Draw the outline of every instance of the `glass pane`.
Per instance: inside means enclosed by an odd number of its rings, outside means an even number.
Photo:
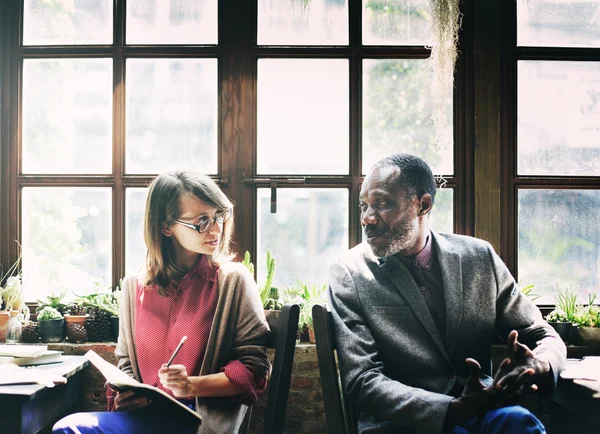
[[[362,20],[363,38],[363,45],[431,45],[433,40],[431,21],[431,13],[430,0],[363,0]]]
[[[344,189],[277,189],[277,214],[270,213],[270,189],[259,188],[258,193],[258,254],[257,275],[259,285],[263,285],[266,277],[266,267],[265,263],[266,251],[270,250],[276,261],[276,268],[274,276],[274,286],[280,287],[297,284],[295,278],[310,286],[314,284],[322,285],[326,283],[330,264],[348,249],[348,191]]]
[[[258,63],[258,95],[257,144],[258,150],[257,167],[258,173],[279,174],[347,174],[349,170],[349,67],[347,59],[330,59],[326,60],[308,59],[261,59]]]
[[[148,192],[148,188],[128,188],[126,191],[126,226],[125,230],[126,240],[125,251],[126,271],[126,275],[135,274],[139,268],[144,266],[146,257],[146,249],[143,232],[144,228],[144,219],[146,200]]]
[[[81,293],[92,289],[95,282],[110,284],[112,280],[112,213],[110,188],[66,188],[60,187],[44,188],[33,188],[25,187],[22,191],[22,225],[24,290],[28,301],[39,299],[53,292]]]
[[[600,0],[573,1],[563,0],[519,0],[517,4],[517,42],[519,46],[600,47]]]
[[[23,154],[23,173],[44,174],[112,173],[112,59],[37,59],[23,61],[23,128],[22,132]]]
[[[431,212],[430,221],[430,228],[436,232],[445,233],[454,233],[454,227],[453,202],[454,190],[451,188],[438,188],[436,194],[434,205]]]
[[[348,0],[260,0],[258,4],[258,45],[348,45]]]
[[[376,161],[393,153],[403,152],[422,157],[431,167],[435,174],[453,175],[454,171],[453,164],[453,146],[437,149],[435,145],[435,133],[431,119],[434,102],[431,92],[431,83],[432,75],[426,60],[392,59],[383,60],[367,59],[363,61],[363,172],[364,174]],[[436,103],[446,106],[448,119],[452,120],[452,89],[449,89],[443,100]],[[446,128],[452,128],[451,122]]]
[[[600,284],[600,190],[520,190],[518,194],[518,275],[521,282],[536,284],[533,291],[542,297],[535,302],[541,304],[554,304],[553,294],[558,286],[564,288],[570,285],[582,301],[587,301],[587,293],[597,291]]]
[[[79,45],[104,44],[108,45],[113,43],[113,0],[82,1],[64,0],[41,1],[37,0],[25,0],[24,4],[23,45]]]
[[[127,0],[126,26],[126,44],[218,44],[218,23],[217,0]]]
[[[217,118],[218,104],[217,59],[128,59],[126,65],[126,169],[128,173],[159,173],[174,169],[191,169],[207,174],[217,173]]]
[[[520,61],[518,68],[518,173],[524,175],[600,175],[600,63],[594,62]]]

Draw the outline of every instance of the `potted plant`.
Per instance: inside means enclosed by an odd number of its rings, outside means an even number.
[[[37,299],[38,306],[36,309],[36,313],[41,311],[47,307],[51,307],[56,310],[63,315],[67,312],[67,304],[63,302],[63,300],[66,294],[66,290],[61,293],[62,294],[57,294],[53,292],[44,299]]]
[[[563,290],[559,288],[555,296],[555,306],[557,307],[546,316],[546,320],[557,332],[563,341],[567,344],[572,329],[572,325],[577,307],[577,296],[570,288],[566,288]]]
[[[109,286],[103,289],[97,284],[97,292],[83,295],[78,295],[74,301],[81,304],[87,308],[89,316],[86,322],[86,327],[88,334],[88,340],[92,342],[100,342],[107,341],[112,338],[118,339],[119,306],[121,290],[118,287],[114,293]]]
[[[22,281],[21,272],[19,268],[21,257],[20,255],[16,262],[4,273],[1,264],[0,268],[0,341],[5,341],[6,337],[7,329],[11,311],[17,311],[18,314],[22,314],[25,321],[29,320],[29,309],[25,303],[22,285]]]
[[[597,295],[593,293],[588,295],[588,304],[584,306],[578,306],[574,315],[573,322],[575,327],[576,341],[578,344],[590,347],[596,349],[600,349],[600,307],[593,304]]]
[[[258,288],[262,304],[266,314],[271,311],[280,311],[283,305],[283,301],[278,288],[273,285],[273,281],[276,262],[269,249],[266,254],[266,263],[267,275],[264,284]],[[246,251],[242,264],[246,266],[252,275],[254,275],[254,266],[250,258],[250,253]]]
[[[69,342],[80,343],[87,341],[87,331],[86,326],[87,318],[89,318],[89,314],[87,314],[87,308],[81,303],[73,302],[67,306],[67,310],[69,313],[64,314],[67,338]]]
[[[569,336],[571,331],[572,325],[566,313],[561,309],[555,309],[546,316],[546,321],[554,328],[565,344],[568,342]]]
[[[304,284],[297,278],[296,279],[301,290],[300,295],[302,301],[300,307],[299,326],[307,330],[308,336],[308,341],[311,343],[315,343],[314,330],[312,315],[312,309],[315,304],[326,304],[326,294],[327,284],[321,285],[321,286],[314,284],[310,288],[308,285]]]
[[[61,342],[64,338],[64,319],[61,313],[57,309],[47,306],[38,313],[39,332],[43,343],[50,343]]]

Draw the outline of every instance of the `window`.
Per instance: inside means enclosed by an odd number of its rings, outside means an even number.
[[[514,50],[514,91],[516,111],[514,119],[516,144],[513,148],[512,172],[507,191],[514,195],[510,202],[514,204],[517,226],[513,233],[516,238],[515,246],[518,280],[535,284],[534,292],[542,297],[536,301],[541,304],[553,304],[555,289],[569,287],[577,292],[581,301],[586,302],[588,293],[596,291],[600,284],[600,231],[598,221],[600,206],[600,96],[600,27],[596,18],[600,15],[600,1],[517,0],[516,5],[516,43]]]
[[[13,239],[22,242],[25,291],[30,302],[53,292],[84,292],[96,283],[116,285],[123,276],[140,268],[145,258],[142,230],[147,186],[156,174],[173,169],[194,169],[212,176],[236,203],[235,249],[241,258],[245,250],[252,251],[259,282],[265,279],[264,258],[268,248],[277,260],[275,285],[291,285],[298,279],[310,285],[326,283],[329,262],[362,240],[357,199],[364,173],[377,159],[396,151],[415,153],[431,163],[440,185],[431,225],[438,231],[468,233],[465,132],[463,114],[453,119],[454,141],[440,149],[433,146],[431,78],[428,47],[432,42],[429,0],[256,0],[189,0],[101,0],[89,2],[23,0],[2,5],[2,105],[2,141],[0,191],[4,204],[0,224],[0,252],[7,263],[18,255]],[[442,97],[448,113],[460,113],[465,101],[458,87]]]

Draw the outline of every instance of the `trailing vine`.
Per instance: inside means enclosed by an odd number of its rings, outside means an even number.
[[[432,31],[434,35],[434,42],[431,48],[430,65],[432,72],[432,83],[431,87],[433,103],[432,118],[435,134],[435,149],[440,152],[453,144],[453,131],[451,117],[447,104],[447,92],[454,87],[454,67],[458,52],[458,32],[461,26],[462,16],[459,9],[459,0],[430,0],[432,15]]]

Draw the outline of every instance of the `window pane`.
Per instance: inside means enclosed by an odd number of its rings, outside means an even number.
[[[23,152],[23,173],[49,174],[112,173],[112,59],[36,59],[23,61],[23,128],[22,132]]]
[[[24,4],[23,45],[73,45],[104,44],[108,45],[113,43],[113,0],[82,1],[64,0],[43,1],[37,0],[25,0]]]
[[[431,45],[433,40],[431,26],[431,15],[430,0],[363,0],[362,18],[363,22],[363,45]]]
[[[348,45],[348,0],[260,0],[258,4],[258,45]]]
[[[144,219],[146,200],[148,192],[148,188],[128,188],[126,191],[126,226],[125,230],[126,240],[125,250],[126,270],[127,275],[136,273],[139,268],[144,266],[146,257],[146,248],[143,235],[144,225]]]
[[[600,175],[600,64],[593,62],[520,61],[518,67],[518,173],[525,175]]]
[[[276,268],[274,276],[274,285],[279,287],[297,284],[295,277],[307,285],[327,283],[329,265],[344,252],[348,249],[348,191],[344,189],[327,189],[323,188],[305,189],[277,189],[277,214],[270,213],[270,189],[260,188],[258,192],[258,256],[257,275],[259,285],[263,284],[266,277],[266,267],[265,263],[266,251],[270,249],[276,261]]]
[[[126,168],[128,173],[159,173],[174,169],[191,169],[208,174],[217,173],[217,116],[218,106],[217,59],[127,59],[126,66]]]
[[[365,59],[363,63],[363,174],[377,161],[393,153],[403,152],[422,157],[430,166],[435,174],[453,175],[453,146],[448,146],[443,149],[435,149],[435,133],[431,119],[434,102],[431,93],[431,85],[432,75],[426,60],[392,59],[385,60]],[[448,119],[452,120],[452,89],[448,89],[443,102],[448,112]],[[452,123],[445,127],[452,129]]]
[[[597,290],[600,285],[600,190],[520,190],[518,194],[518,275],[520,281],[535,284],[534,292],[542,297],[535,302],[539,304],[554,304],[553,293],[558,285],[563,288],[570,285],[583,301],[587,301],[587,294]]]
[[[517,2],[517,18],[518,24],[517,35],[517,43],[521,46],[596,47],[600,46],[600,0],[577,1],[559,0],[522,0]]]
[[[112,280],[112,227],[111,188],[64,188],[60,187],[44,188],[33,188],[25,187],[22,191],[22,225],[24,290],[28,301],[35,300],[53,292],[74,291],[80,293],[93,288],[96,281],[108,285]]]
[[[448,233],[454,233],[453,201],[454,191],[452,188],[438,188],[436,194],[434,205],[430,217],[430,228],[437,232]]]
[[[348,59],[319,60],[315,59],[260,59],[258,65],[258,121],[257,144],[258,150],[257,167],[258,173],[279,174],[347,174],[349,170],[349,73]]]
[[[126,44],[218,44],[218,23],[217,0],[127,0],[126,26]]]

